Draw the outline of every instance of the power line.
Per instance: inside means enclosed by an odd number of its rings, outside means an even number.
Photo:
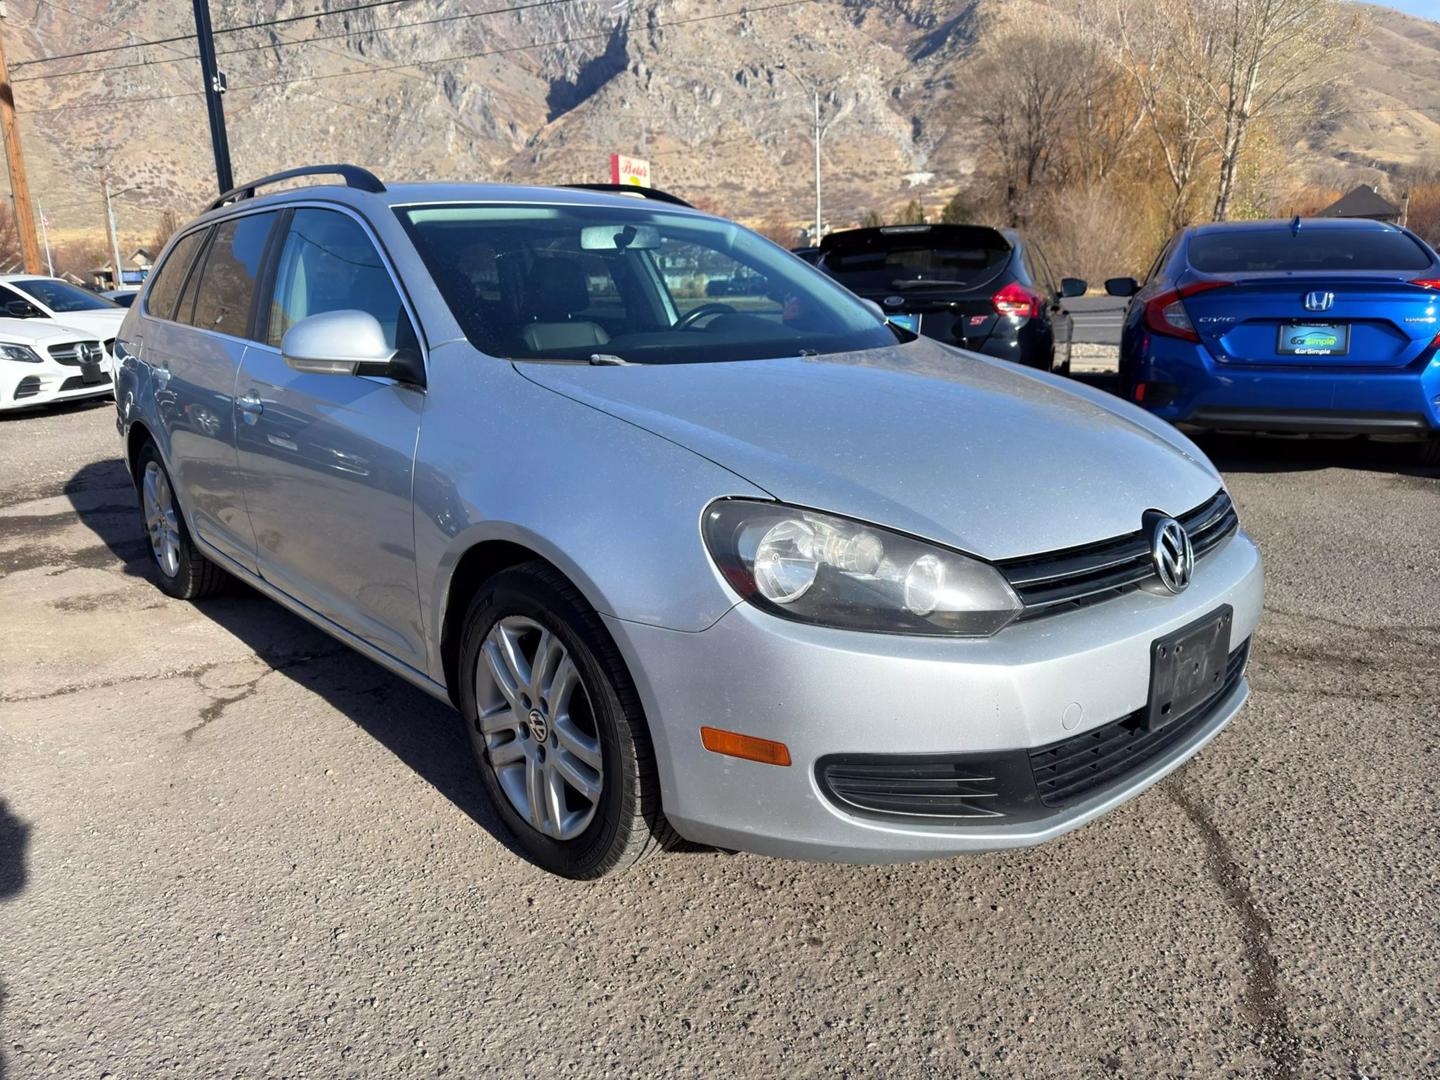
[[[349,6],[283,17],[246,24],[213,29],[212,36],[265,28],[329,16],[412,2],[417,0],[368,0]],[[34,58],[15,64],[16,69],[36,64],[110,53],[127,49],[165,45],[195,40],[194,33],[162,38]]]
[[[577,3],[581,0],[535,0],[531,2],[473,12],[467,12],[366,29],[348,29],[344,31],[237,47],[216,51],[217,57],[354,37],[364,34],[388,33],[415,27],[420,27],[503,14],[522,12],[536,8],[549,7]],[[66,78],[97,73],[102,73],[197,60],[199,55],[185,53],[172,59],[148,60],[100,66],[46,74],[31,75],[13,79],[12,83]],[[191,36],[183,40],[194,40]]]
[[[263,89],[287,87],[299,84],[457,62],[607,38],[613,33],[613,28],[602,32],[473,52],[426,60],[414,60],[404,63],[377,65],[357,70],[308,76],[230,87],[228,93],[250,92]],[[652,30],[738,17],[743,17],[812,4],[829,2],[829,0],[782,0],[782,2],[647,24]],[[101,108],[202,96],[202,90],[169,94],[109,99],[103,101],[72,104],[39,109],[16,110],[26,115],[50,114],[82,109]]]

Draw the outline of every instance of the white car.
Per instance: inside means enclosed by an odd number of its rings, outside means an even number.
[[[55,278],[22,274],[0,275],[0,318],[43,320],[79,331],[102,342],[108,355],[127,310],[93,292]]]
[[[101,341],[83,331],[36,319],[0,318],[0,411],[105,395],[113,391],[113,363]]]

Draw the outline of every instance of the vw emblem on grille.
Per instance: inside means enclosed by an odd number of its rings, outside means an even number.
[[[1334,293],[1327,291],[1313,291],[1306,294],[1304,304],[1307,310],[1314,312],[1322,312],[1330,310],[1334,301]]]
[[[1184,591],[1191,582],[1194,566],[1194,554],[1191,541],[1184,527],[1173,518],[1166,516],[1155,516],[1150,525],[1150,538],[1151,558],[1156,573],[1162,585],[1171,593],[1178,594]]]

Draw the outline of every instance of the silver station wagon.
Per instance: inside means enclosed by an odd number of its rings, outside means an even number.
[[[235,576],[461,712],[488,797],[535,863],[568,877],[595,878],[680,840],[781,856],[846,861],[903,860],[1034,844],[1067,832],[1132,797],[1200,750],[1243,706],[1248,645],[1262,608],[1262,567],[1213,465],[1173,427],[1095,389],[908,334],[812,267],[742,227],[660,193],[461,184],[388,185],[356,166],[322,166],[277,175],[229,193],[170,243],[118,336],[117,417],[162,590],[195,599]],[[342,182],[259,193],[273,182],[316,173]]]

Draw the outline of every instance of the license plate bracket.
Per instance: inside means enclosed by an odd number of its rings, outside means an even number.
[[[81,374],[82,382],[86,385],[91,385],[98,384],[105,381],[105,376],[100,364],[98,363],[83,363],[81,366]]]
[[[1348,353],[1350,330],[1349,324],[1331,323],[1293,323],[1279,327],[1277,342],[1277,353],[1281,355],[1341,356]]]
[[[1146,713],[1147,730],[1157,730],[1181,718],[1221,689],[1227,665],[1234,608],[1225,605],[1195,622],[1152,642],[1150,687]]]

